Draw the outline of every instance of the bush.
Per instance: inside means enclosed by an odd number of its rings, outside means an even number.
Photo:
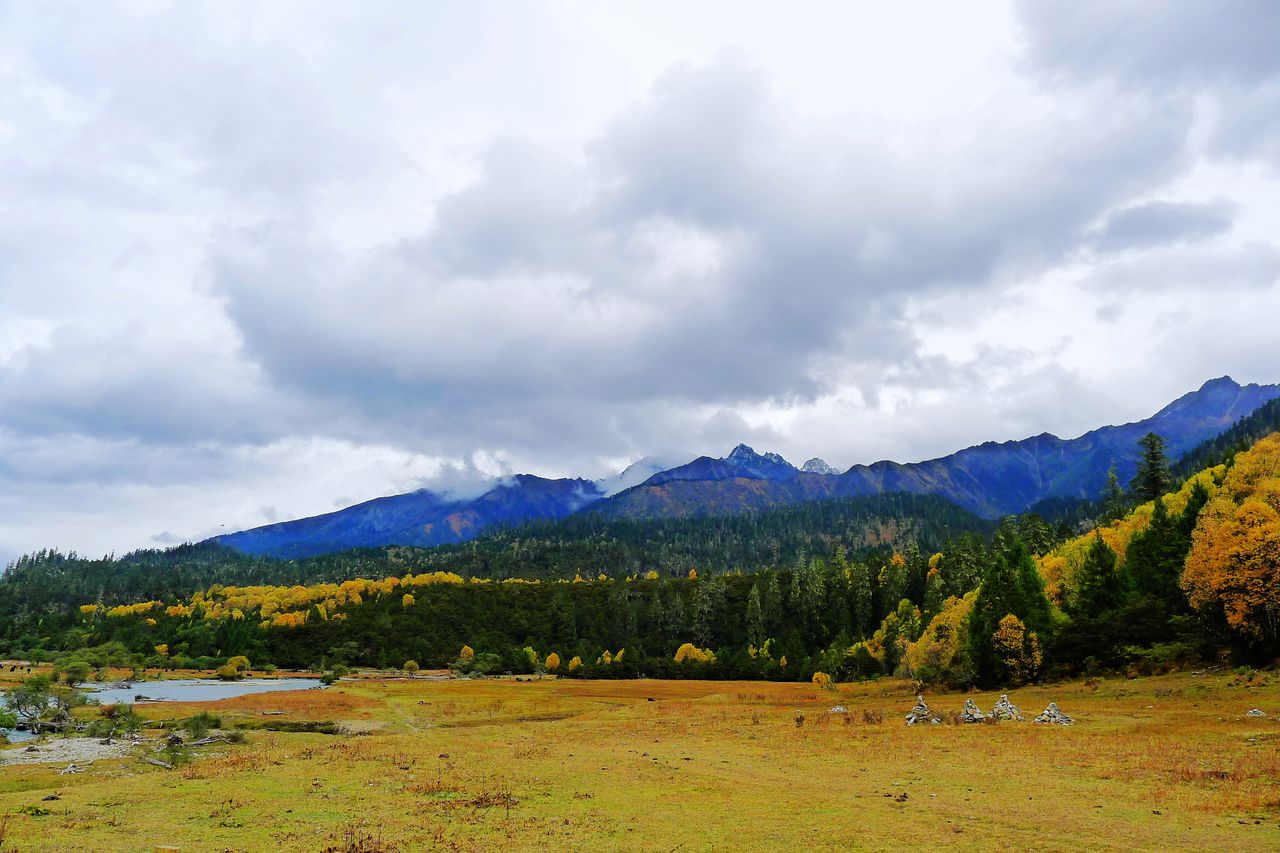
[[[402,668],[404,672],[411,675],[418,674],[420,667],[416,660],[409,660],[404,663]]]
[[[188,734],[191,740],[198,740],[206,737],[212,728],[221,728],[222,720],[206,711],[201,711],[183,722],[182,727]]]
[[[242,672],[249,669],[250,665],[249,659],[246,656],[240,655],[229,658],[226,665],[232,667],[238,671]]]
[[[216,675],[220,680],[229,681],[239,680],[243,678],[242,672],[230,664],[226,664],[216,669]]]

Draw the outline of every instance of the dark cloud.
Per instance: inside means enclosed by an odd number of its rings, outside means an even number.
[[[1268,0],[1193,0],[1167,4],[1128,0],[1091,0],[1081,3],[1058,3],[1047,0],[1022,0],[1017,6],[1027,44],[1027,64],[1051,79],[1069,84],[1103,82],[1119,90],[1143,90],[1154,98],[1206,97],[1210,105],[1210,141],[1217,154],[1234,157],[1266,157],[1280,166],[1280,150],[1275,142],[1280,104],[1280,50],[1276,46],[1280,27],[1280,5]]]
[[[422,236],[356,254],[337,252],[306,231],[278,225],[226,234],[214,251],[211,274],[251,358],[284,387],[376,417],[377,425],[451,455],[476,444],[546,449],[581,440],[612,454],[664,446],[673,425],[687,433],[691,417],[659,414],[668,407],[717,407],[810,401],[833,389],[832,361],[875,373],[915,360],[917,339],[902,314],[909,298],[955,289],[985,290],[1000,270],[1040,271],[1076,249],[1073,235],[1115,205],[1167,178],[1181,165],[1189,114],[1160,104],[1084,125],[1056,118],[996,144],[1003,156],[1000,177],[958,168],[970,151],[926,150],[924,168],[893,169],[891,152],[865,139],[836,137],[791,112],[774,94],[764,74],[729,55],[708,66],[676,68],[661,78],[645,100],[623,111],[579,157],[555,154],[529,141],[508,139],[488,149],[478,180],[442,201]],[[716,429],[712,419],[704,427],[732,442],[749,436]]]
[[[1146,202],[1121,209],[1109,214],[1098,231],[1095,246],[1105,252],[1197,241],[1221,235],[1229,231],[1236,214],[1236,206],[1225,199],[1201,203],[1154,201]]]

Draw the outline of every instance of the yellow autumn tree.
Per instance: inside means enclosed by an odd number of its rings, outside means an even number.
[[[416,601],[415,596],[409,593],[405,593],[402,597],[402,608],[407,609],[413,607]]]
[[[559,656],[555,651],[547,655],[544,666],[547,672],[554,672],[559,668],[561,661]]]
[[[582,667],[583,663],[579,656],[574,656],[570,661],[568,665],[568,671],[573,672]]]
[[[993,646],[996,656],[1004,663],[1015,682],[1024,682],[1034,679],[1040,669],[1042,662],[1042,655],[1036,633],[1027,631],[1020,619],[1012,614],[1008,614],[1000,621],[997,629],[993,636]]]
[[[976,589],[961,598],[951,596],[943,603],[940,611],[930,622],[918,640],[908,645],[904,658],[908,668],[914,677],[924,682],[933,682],[946,678],[968,638],[968,619],[978,594]]]
[[[676,663],[692,662],[697,663],[713,663],[716,657],[712,651],[705,649],[701,649],[692,644],[686,642],[679,647],[676,652],[674,658]]]
[[[468,645],[464,645],[459,652],[459,660],[466,662],[469,662],[473,660],[475,656],[474,650]]]
[[[657,571],[651,570],[646,572],[644,576],[645,580],[657,580],[659,576]]]
[[[1229,624],[1243,635],[1270,641],[1280,637],[1280,432],[1258,441],[1249,451],[1238,454],[1219,491],[1206,505],[1199,516],[1180,584],[1197,610],[1221,605]]]
[[[1045,590],[1050,600],[1059,606],[1072,599],[1078,591],[1078,578],[1095,536],[1100,536],[1117,555],[1117,568],[1123,567],[1129,544],[1136,535],[1148,527],[1154,512],[1154,502],[1148,502],[1137,507],[1123,518],[1063,543],[1044,556],[1036,558],[1037,567],[1045,582]],[[1227,470],[1225,466],[1217,466],[1200,472],[1186,481],[1179,490],[1163,497],[1169,515],[1182,514],[1196,486],[1206,489],[1211,497],[1216,495]]]
[[[830,675],[820,671],[814,673],[811,680],[813,684],[823,690],[834,690],[834,684]]]
[[[689,580],[695,580],[699,577],[695,568],[690,568],[688,575]]]

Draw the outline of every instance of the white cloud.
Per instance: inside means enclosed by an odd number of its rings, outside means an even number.
[[[0,553],[55,544],[98,552],[190,538],[433,483],[465,494],[487,478],[519,472],[604,477],[640,456],[721,455],[741,440],[799,461],[818,454],[834,464],[936,456],[975,442],[1140,418],[1213,375],[1275,382],[1279,183],[1273,115],[1280,65],[1268,39],[1272,5],[1092,3],[1064,18],[1059,4],[816,5],[787,10],[759,3],[562,5],[121,4],[0,10],[0,394]]]

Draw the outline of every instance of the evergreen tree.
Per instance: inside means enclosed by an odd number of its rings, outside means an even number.
[[[854,635],[861,638],[870,636],[874,628],[874,606],[875,592],[871,566],[862,560],[852,564],[850,568],[850,579],[848,587],[850,602],[851,617]]]
[[[1108,469],[1106,486],[1103,498],[1103,515],[1108,518],[1118,518],[1123,514],[1125,505],[1123,489],[1120,484],[1114,462]]]
[[[758,648],[763,645],[767,637],[765,629],[763,612],[761,602],[760,586],[758,582],[752,586],[748,599],[746,618],[748,640],[751,645]]]
[[[1078,577],[1079,588],[1072,609],[1073,615],[1081,618],[1092,619],[1118,608],[1123,601],[1124,587],[1120,573],[1116,571],[1117,555],[1099,535],[1095,535],[1087,552]]]
[[[1042,637],[1050,626],[1051,610],[1041,579],[1029,550],[1012,527],[1004,529],[999,535],[1001,547],[988,563],[970,619],[969,651],[978,673],[989,680],[996,680],[996,676],[1007,676],[1006,667],[996,654],[994,636],[1005,616],[1013,614],[1031,631]]]
[[[768,573],[768,578],[764,590],[762,603],[765,629],[768,636],[777,636],[781,634],[784,626],[783,621],[783,611],[782,588],[777,571],[771,569]]]
[[[1164,438],[1151,431],[1139,441],[1142,452],[1138,462],[1137,471],[1131,485],[1131,489],[1140,502],[1152,501],[1167,492],[1171,484],[1171,476],[1166,451],[1166,443]]]
[[[1177,522],[1169,516],[1164,498],[1156,498],[1151,519],[1146,529],[1135,535],[1126,550],[1125,573],[1134,592],[1168,604],[1177,604],[1181,594],[1178,583],[1187,549],[1183,544],[1184,537],[1179,531]]]

